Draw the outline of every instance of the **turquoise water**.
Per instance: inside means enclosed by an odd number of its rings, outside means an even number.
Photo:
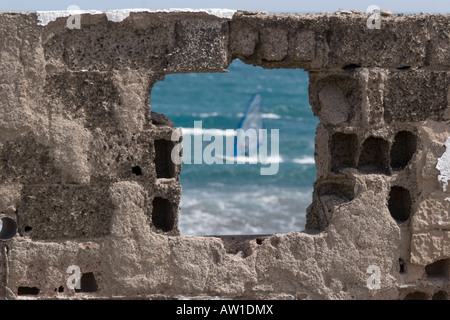
[[[279,159],[273,158],[279,165],[277,173],[273,175],[260,175],[260,167],[269,168],[269,164],[192,164],[184,163],[180,177],[180,182],[183,188],[180,206],[179,225],[181,233],[194,235],[255,234],[263,234],[304,230],[305,212],[312,199],[312,186],[316,176],[316,170],[314,164],[314,137],[318,120],[312,113],[308,98],[308,73],[299,69],[284,69],[268,70],[247,65],[236,59],[228,68],[229,73],[197,73],[168,75],[153,87],[151,95],[152,111],[163,113],[173,120],[176,127],[183,128],[184,133],[191,133],[195,121],[202,121],[202,129],[215,129],[216,137],[222,138],[225,146],[225,130],[237,128],[246,107],[253,94],[258,92],[262,94],[263,103],[262,108],[265,127],[270,138],[271,129],[279,129]],[[268,155],[271,155],[271,144],[268,140]],[[194,151],[185,149],[184,153],[190,152]],[[205,142],[205,147],[211,142]]]

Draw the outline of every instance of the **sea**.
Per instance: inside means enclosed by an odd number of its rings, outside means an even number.
[[[301,69],[265,69],[246,64],[239,60],[234,60],[225,73],[194,73],[166,75],[165,79],[155,84],[151,93],[151,111],[166,114],[183,133],[184,156],[180,178],[182,192],[179,214],[179,229],[182,234],[193,235],[255,235],[281,233],[304,230],[306,210],[312,199],[313,184],[316,178],[316,171],[314,159],[314,140],[318,119],[313,115],[308,98],[308,73]],[[271,164],[236,161],[227,165],[225,161],[193,163],[195,135],[203,135],[202,153],[210,155],[220,154],[216,148],[211,154],[211,143],[217,139],[223,139],[224,150],[231,129],[236,131],[252,96],[257,93],[261,94],[263,123],[268,136],[267,151]],[[274,174],[261,175],[262,169],[271,167]],[[277,142],[279,147],[277,155],[276,148],[271,146]],[[214,136],[206,139],[208,132]],[[274,133],[278,128],[278,138]],[[186,155],[191,155],[190,162]]]

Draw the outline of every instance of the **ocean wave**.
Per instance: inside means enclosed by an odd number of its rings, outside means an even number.
[[[177,129],[181,129],[183,135],[205,135],[224,136],[235,136],[236,134],[236,129],[217,129],[203,128],[181,127]]]
[[[219,113],[217,112],[213,112],[209,113],[194,113],[191,115],[195,117],[206,118],[211,117],[215,117],[219,116]]]
[[[233,129],[216,129],[196,128],[191,128],[181,127],[182,133],[184,135],[208,135],[206,134],[217,136],[235,136],[235,130]]]
[[[279,119],[283,118],[279,115],[274,113],[263,113],[261,114],[262,118],[267,119]],[[244,115],[244,113],[237,113],[236,116],[240,118],[242,118]]]
[[[315,164],[315,159],[312,157],[305,157],[301,158],[296,158],[292,160],[293,163],[302,164]]]
[[[179,227],[183,234],[203,235],[220,234],[259,234],[280,232],[299,231],[303,230],[306,220],[306,209],[311,200],[312,190],[302,192],[294,189],[281,188],[274,186],[266,188],[251,186],[230,186],[223,188],[207,188],[184,192],[180,206]],[[197,203],[193,206],[182,205],[186,203]]]
[[[281,119],[281,116],[277,114],[271,113],[263,113],[262,116],[262,118],[269,119]]]
[[[192,113],[191,115],[194,117],[203,118],[216,117],[220,116],[229,117],[231,116],[226,114],[221,114],[218,112],[206,112],[202,113]],[[274,113],[262,113],[261,116],[262,118],[267,119],[279,119],[283,118],[279,115]],[[245,115],[241,112],[236,114],[236,117],[241,118]]]
[[[241,164],[249,163],[250,164],[257,164],[282,163],[284,159],[280,156],[262,156],[262,157],[258,155],[252,156],[228,156],[217,154],[216,158],[224,160],[230,162]]]

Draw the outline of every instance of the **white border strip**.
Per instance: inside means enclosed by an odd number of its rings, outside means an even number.
[[[180,8],[173,8],[169,9],[128,9],[106,10],[74,10],[52,11],[37,11],[38,19],[38,25],[44,26],[60,17],[68,17],[73,15],[86,14],[92,14],[92,15],[105,13],[109,21],[120,22],[127,18],[131,12],[140,12],[159,13],[182,12],[206,13],[220,18],[231,19],[237,10],[229,9],[202,9]]]

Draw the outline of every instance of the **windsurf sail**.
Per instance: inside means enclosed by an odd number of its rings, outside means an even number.
[[[263,129],[264,127],[261,108],[262,106],[262,99],[261,94],[257,93],[251,99],[239,124],[234,141],[234,156],[248,155],[252,152],[257,151],[260,145],[264,143],[266,139],[265,135],[260,135],[259,129]],[[256,133],[256,139],[254,138]]]

